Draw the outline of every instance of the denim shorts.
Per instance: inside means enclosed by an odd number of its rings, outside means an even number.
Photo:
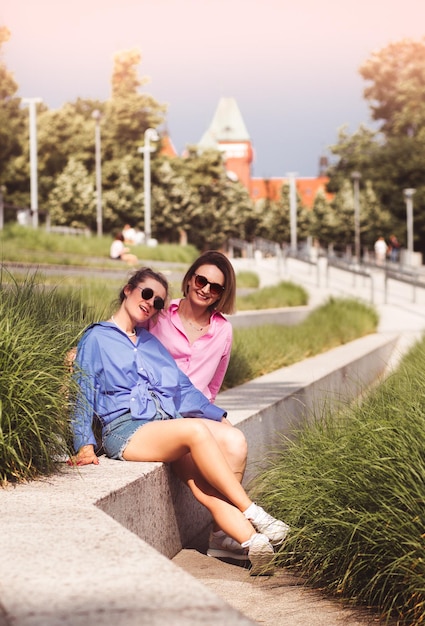
[[[120,460],[124,460],[122,454],[135,432],[145,424],[149,423],[150,420],[136,420],[132,419],[131,413],[127,412],[110,423],[106,424],[102,429],[102,445],[106,455],[110,458]]]
[[[102,447],[108,457],[114,459],[121,460],[125,460],[122,455],[131,438],[140,427],[155,420],[164,420],[173,419],[171,416],[165,413],[160,404],[156,394],[154,392],[150,392],[157,408],[157,412],[154,418],[146,420],[140,419],[132,419],[130,411],[124,414],[110,423],[103,426],[102,431]],[[176,418],[182,417],[178,412]]]

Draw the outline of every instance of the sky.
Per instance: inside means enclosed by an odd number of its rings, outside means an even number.
[[[318,176],[320,155],[328,153],[329,146],[337,142],[338,130],[345,125],[352,134],[362,123],[375,128],[363,92],[366,84],[357,70],[374,52],[405,38],[420,40],[425,36],[425,0],[63,0],[1,0],[0,23],[11,31],[11,39],[3,46],[1,60],[19,84],[18,96],[40,97],[50,109],[60,108],[65,102],[74,102],[78,97],[105,100],[109,98],[114,53],[137,48],[143,57],[138,73],[150,79],[142,90],[168,106],[167,125],[170,136],[179,154],[189,144],[196,144],[208,128],[221,97],[232,97],[236,99],[254,148],[253,177],[281,177],[292,171],[300,177]]]

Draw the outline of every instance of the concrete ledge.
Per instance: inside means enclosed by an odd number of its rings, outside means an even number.
[[[121,463],[101,457],[101,465],[73,469],[65,467],[63,473],[50,479],[0,490],[0,519],[2,531],[0,535],[0,626],[107,625],[166,625],[218,623],[247,624],[253,623],[227,605],[168,559],[194,540],[201,531],[206,532],[210,522],[209,515],[192,497],[187,488],[173,477],[166,466],[159,463]],[[218,403],[229,411],[229,420],[244,431],[250,447],[247,481],[254,476],[254,472],[279,433],[288,434],[312,413],[333,402],[352,399],[377,380],[384,372],[396,345],[397,336],[372,335],[220,394]]]
[[[295,307],[290,307],[259,310],[241,311],[227,317],[234,328],[247,327],[251,327],[256,325],[275,324],[290,326],[298,324],[305,320],[312,311],[314,307],[306,306],[299,306]]]
[[[155,478],[165,471],[156,464],[125,464],[102,459],[101,467],[89,466],[76,471],[69,468],[60,476],[0,491],[1,548],[0,571],[0,626],[85,626],[93,624],[104,626],[117,625],[184,625],[212,623],[252,624],[252,622],[224,603],[211,592],[136,535],[98,507],[97,503],[129,489],[136,495],[136,502],[126,501],[134,516],[138,515],[139,501],[148,499],[155,486]],[[150,522],[162,513],[158,508],[149,518]],[[167,516],[172,514],[172,502],[168,502]],[[145,482],[148,476],[153,481],[148,488]],[[167,495],[157,492],[156,500]]]

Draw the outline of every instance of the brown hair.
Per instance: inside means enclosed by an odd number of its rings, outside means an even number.
[[[211,250],[205,252],[197,258],[187,271],[182,281],[181,289],[184,297],[188,290],[188,284],[191,279],[196,273],[197,269],[203,265],[212,265],[218,268],[223,274],[225,279],[223,292],[218,300],[208,308],[227,314],[232,314],[235,310],[236,288],[236,276],[232,265],[226,256],[220,252]]]
[[[168,282],[164,275],[155,271],[148,267],[144,267],[136,271],[135,270],[128,280],[126,284],[120,291],[119,296],[119,302],[122,303],[127,297],[125,293],[126,289],[128,286],[131,292],[138,287],[139,283],[143,283],[147,278],[151,278],[155,280],[161,284],[165,289],[166,293],[165,302],[165,308],[167,308],[167,301],[169,294],[169,287]],[[152,317],[156,317],[159,311]]]

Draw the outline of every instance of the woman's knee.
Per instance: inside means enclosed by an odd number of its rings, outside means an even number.
[[[214,439],[209,429],[204,420],[195,418],[187,418],[191,421],[185,423],[190,426],[190,432],[192,440],[192,443],[196,443],[201,444],[209,440]]]
[[[247,456],[248,451],[248,447],[247,442],[245,436],[242,431],[237,428],[233,427],[228,427],[224,432],[224,438],[223,443],[225,447],[227,453],[235,459],[237,459],[241,461],[245,461]]]

